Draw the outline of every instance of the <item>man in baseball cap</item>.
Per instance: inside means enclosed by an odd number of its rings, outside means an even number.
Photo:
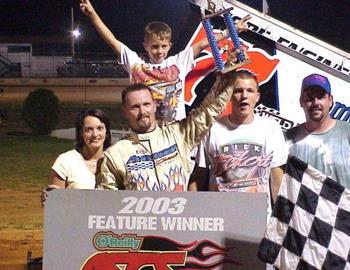
[[[290,154],[300,159],[309,164],[346,187],[350,189],[350,174],[348,169],[350,166],[350,124],[346,122],[334,119],[328,114],[333,105],[333,97],[331,93],[331,86],[327,77],[319,74],[311,74],[304,78],[302,82],[301,91],[299,100],[300,104],[304,111],[306,122],[298,126],[286,131],[286,139],[288,143]]]
[[[306,119],[305,128],[311,132],[315,131],[319,132],[323,132],[329,129],[335,125],[335,120],[329,116],[329,112],[333,104],[333,97],[331,94],[331,87],[329,81],[325,76],[318,74],[311,74],[303,79],[302,83],[301,92],[299,100],[300,104],[304,111]]]

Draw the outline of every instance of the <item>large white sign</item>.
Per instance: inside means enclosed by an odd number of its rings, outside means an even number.
[[[236,1],[225,0],[234,7],[232,14],[237,20],[250,13],[252,17],[247,23],[249,34],[241,38],[251,62],[241,67],[248,69],[256,74],[259,84],[264,88],[262,94],[262,104],[256,110],[259,114],[275,118],[281,125],[282,129],[287,129],[305,121],[304,113],[299,104],[299,97],[303,78],[313,73],[325,75],[330,82],[334,99],[334,105],[330,113],[332,117],[348,122],[350,118],[350,54],[277,20]],[[210,50],[205,50],[206,54],[196,59],[196,68],[186,78],[186,92],[187,104],[190,105],[196,94],[200,95],[200,91],[194,90],[209,72],[202,72],[215,69]],[[188,45],[189,46],[204,36],[199,26]],[[221,41],[220,45],[224,47],[226,43]]]
[[[171,269],[236,269],[264,269],[265,265],[257,258],[258,245],[263,236],[266,222],[266,201],[267,197],[265,193],[229,193],[207,192],[149,192],[86,190],[55,190],[50,192],[45,208],[44,239],[44,269],[77,269],[92,270],[121,269],[125,270],[152,269],[162,270]]]

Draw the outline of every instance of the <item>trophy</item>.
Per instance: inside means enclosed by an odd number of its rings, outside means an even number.
[[[230,11],[234,8],[222,9],[216,12],[216,6],[214,2],[210,0],[208,0],[208,10],[210,14],[206,16],[204,10],[202,10],[202,24],[204,28],[208,41],[210,47],[212,51],[213,57],[218,71],[222,73],[227,73],[240,67],[250,62],[243,50],[241,44],[239,40],[238,32],[233,21]],[[221,57],[221,53],[214,34],[213,32],[213,28],[211,24],[210,19],[219,16],[223,16],[224,22],[228,30],[229,35],[233,43],[235,48],[235,52],[229,52],[228,60],[224,63]]]

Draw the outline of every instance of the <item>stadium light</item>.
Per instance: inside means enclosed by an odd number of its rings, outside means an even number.
[[[76,29],[72,31],[72,34],[74,38],[79,38],[81,35],[82,34],[79,29]]]

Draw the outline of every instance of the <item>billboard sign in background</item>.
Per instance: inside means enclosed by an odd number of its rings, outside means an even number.
[[[264,265],[257,257],[257,247],[264,233],[266,221],[266,193],[226,193],[204,192],[142,192],[120,191],[76,190],[53,190],[50,195],[45,206],[44,241],[44,269],[133,269],[236,269],[264,269]],[[141,268],[147,266],[151,268]]]
[[[276,105],[272,107],[279,110],[281,117],[291,122],[295,125],[305,121],[304,113],[299,104],[299,98],[301,86],[303,78],[313,73],[321,74],[329,78],[332,89],[335,105],[330,113],[332,117],[345,121],[349,121],[350,115],[350,54],[307,34],[300,31],[288,25],[238,2],[226,1],[232,3],[234,7],[234,15],[240,18],[248,13],[252,15],[251,19],[248,23],[249,30],[255,33],[254,41],[249,41],[258,47],[269,47],[273,49],[272,55],[279,61],[275,74],[273,85],[276,99]]]
[[[247,51],[248,56],[253,63],[242,66],[256,74],[262,93],[260,101],[262,105],[256,110],[261,115],[275,118],[281,125],[282,129],[288,129],[305,121],[305,117],[302,109],[299,104],[300,91],[303,78],[314,72],[328,77],[331,85],[334,99],[334,105],[330,113],[333,118],[349,122],[350,118],[350,54],[290,26],[237,1],[228,0],[220,1],[232,6],[234,19],[237,20],[250,13],[252,17],[247,23],[248,32],[240,34],[241,40]],[[192,105],[193,97],[200,97],[204,88],[209,88],[204,82],[208,73],[215,67],[207,63],[212,56],[210,51],[206,51],[206,53],[196,59],[197,67],[187,76],[185,94],[187,105]],[[188,46],[192,45],[194,41],[199,39],[199,33],[198,28]],[[206,1],[191,1],[205,8]]]

